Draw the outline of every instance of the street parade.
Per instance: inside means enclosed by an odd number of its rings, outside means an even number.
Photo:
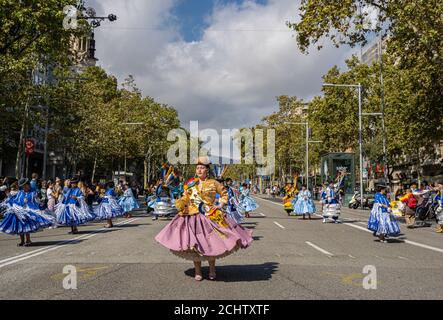
[[[0,0],[0,305],[2,311],[61,315],[42,301],[65,300],[111,300],[113,305],[90,305],[105,313],[132,312],[133,302],[144,302],[142,316],[158,310],[165,319],[220,317],[282,318],[299,310],[294,300],[333,301],[328,307],[308,308],[310,316],[317,316],[317,311],[344,313],[351,302],[382,300],[442,300],[443,254],[443,2],[431,0],[402,1],[368,0],[333,1],[309,0],[130,0],[44,0],[22,1]],[[35,307],[24,308],[6,304],[14,300],[39,301]],[[393,314],[413,307],[386,305]],[[369,304],[358,308],[392,316]],[[82,305],[62,309],[83,312]]]

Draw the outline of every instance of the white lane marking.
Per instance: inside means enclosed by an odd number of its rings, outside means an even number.
[[[60,241],[59,243],[40,249],[29,252],[28,253],[6,259],[0,261],[0,268],[31,258],[63,247],[67,244],[82,239],[87,239],[97,235],[102,232],[110,229],[106,228],[100,228],[102,229],[92,230],[95,231],[91,234],[84,235],[74,238],[66,240]],[[132,219],[124,221],[120,223],[114,224],[117,226],[128,224],[141,218],[132,218]],[[6,261],[10,262],[2,263]]]
[[[405,243],[415,246],[431,250],[436,252],[443,253],[443,249],[440,248],[427,245],[413,241],[409,240],[404,240],[404,244]],[[361,227],[352,223],[347,223],[342,225],[348,226],[365,231],[371,233],[373,232],[367,229],[368,228]],[[264,199],[259,198],[259,199],[267,201],[279,206],[281,206],[281,204],[275,203],[275,202]],[[358,222],[361,223],[359,224],[366,225],[366,224],[362,222]],[[344,221],[348,221],[350,220],[344,219]],[[316,214],[314,215],[321,216],[317,214]]]
[[[261,213],[258,214],[264,217],[267,216],[265,214]]]
[[[277,222],[275,220],[274,223],[275,224],[281,228],[284,229],[286,228]]]
[[[49,247],[44,247],[42,248],[41,248],[31,251],[15,256],[1,260],[0,259],[0,263],[1,263],[18,258],[25,256],[41,251],[45,250]],[[54,246],[67,242],[73,242],[71,241],[82,239],[88,236],[89,235],[83,235],[78,237],[66,240],[63,240],[58,243],[54,244]],[[100,232],[107,228],[102,228],[100,229],[93,230],[91,231]],[[117,223],[116,225],[120,225],[122,222],[121,223]]]
[[[424,248],[438,252],[443,253],[443,249],[438,248],[430,246],[423,244],[408,240],[404,240],[404,242],[412,245]]]
[[[317,250],[329,256],[333,256],[333,254],[323,249],[312,243],[308,241],[305,242],[305,243]]]
[[[408,260],[407,258],[400,256],[398,256],[399,259]]]
[[[355,257],[350,254],[348,255],[350,258],[357,259]]]

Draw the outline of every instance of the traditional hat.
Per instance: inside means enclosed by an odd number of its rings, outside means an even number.
[[[78,179],[74,177],[75,178],[70,179],[70,184],[75,184],[79,182],[79,180]]]
[[[202,157],[198,157],[197,164],[198,165],[203,165],[207,167],[208,168],[209,168],[211,163],[210,162],[209,157],[205,156],[200,156]]]
[[[18,182],[18,186],[21,187],[22,187],[30,182],[29,181],[27,178],[21,178]]]

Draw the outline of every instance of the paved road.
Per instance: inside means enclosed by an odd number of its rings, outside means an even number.
[[[244,225],[254,230],[254,241],[252,247],[218,261],[217,282],[205,280],[199,283],[194,280],[192,263],[176,257],[154,241],[154,236],[167,224],[167,220],[152,221],[150,217],[142,211],[135,212],[133,219],[118,219],[113,230],[103,229],[103,223],[93,223],[80,227],[81,235],[67,235],[68,228],[60,228],[39,232],[33,236],[34,246],[27,248],[16,248],[17,238],[0,234],[0,299],[218,299],[434,299],[443,299],[443,287],[440,280],[443,275],[443,235],[434,233],[428,228],[410,230],[402,226],[403,235],[399,240],[386,244],[379,243],[366,229],[367,212],[344,210],[342,216],[344,224],[323,224],[320,218],[311,221],[286,215],[279,200],[256,198],[261,206]],[[76,266],[78,274],[77,290],[67,290],[63,288],[63,268],[68,265]],[[363,268],[368,265],[376,266],[377,290],[363,289]],[[207,265],[203,271],[206,278],[208,273]]]

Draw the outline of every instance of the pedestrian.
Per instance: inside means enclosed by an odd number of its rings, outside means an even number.
[[[101,200],[98,206],[96,207],[94,212],[97,218],[95,219],[103,220],[107,220],[107,225],[105,225],[105,228],[112,228],[113,224],[112,219],[120,216],[125,213],[123,209],[117,202],[115,198],[114,182],[111,181],[106,184],[106,192],[104,196]]]
[[[119,198],[118,203],[123,209],[125,213],[125,218],[131,218],[132,216],[130,212],[140,207],[137,200],[134,196],[132,190],[129,186],[127,182],[126,181],[123,185],[123,195]]]
[[[401,202],[405,204],[404,213],[407,226],[407,228],[414,228],[415,224],[415,219],[417,204],[417,200],[415,196],[413,195],[412,190],[408,188],[405,195],[399,198]]]
[[[203,260],[209,262],[209,280],[216,280],[216,259],[226,257],[241,248],[247,248],[252,242],[252,231],[244,228],[222,213],[222,208],[228,204],[228,194],[224,186],[215,180],[209,178],[210,167],[209,158],[199,157],[196,169],[196,178],[192,178],[187,181],[184,194],[175,204],[179,212],[169,224],[156,236],[155,240],[170,250],[175,255],[194,262],[195,274],[195,280],[199,281],[203,280],[201,265]],[[216,194],[220,194],[219,204],[214,206]]]
[[[55,209],[56,201],[56,194],[54,191],[54,183],[50,180],[49,179],[47,186],[46,194],[47,202],[47,208],[49,212],[53,213]]]
[[[378,236],[380,243],[387,243],[387,237],[394,236],[398,236],[400,233],[400,228],[397,222],[395,217],[391,213],[390,203],[386,196],[386,189],[387,187],[383,185],[378,185],[378,191],[375,196],[374,206],[371,211],[370,216],[368,222],[368,229],[372,231],[374,236]]]
[[[23,178],[18,181],[19,192],[8,199],[8,207],[5,213],[4,218],[0,224],[0,232],[13,235],[19,234],[20,239],[19,247],[24,246],[29,246],[32,244],[30,234],[52,225],[54,221],[52,217],[48,215],[41,209],[36,191],[31,191],[31,186],[29,181],[27,178]]]
[[[303,216],[303,220],[305,220],[305,216],[307,213],[310,221],[311,219],[311,214],[315,214],[315,206],[310,192],[307,188],[306,184],[303,184],[302,187],[301,191],[298,193],[297,200],[294,205],[294,210],[296,214],[297,215],[301,215]]]
[[[47,200],[48,202],[47,193],[47,182],[48,181],[44,180],[40,182],[42,183],[41,184],[39,190],[39,195],[41,203],[44,209],[48,208],[47,207]]]
[[[36,192],[40,191],[38,189],[38,177],[39,177],[37,173],[32,173],[31,178],[33,179],[30,182],[31,192]]]

